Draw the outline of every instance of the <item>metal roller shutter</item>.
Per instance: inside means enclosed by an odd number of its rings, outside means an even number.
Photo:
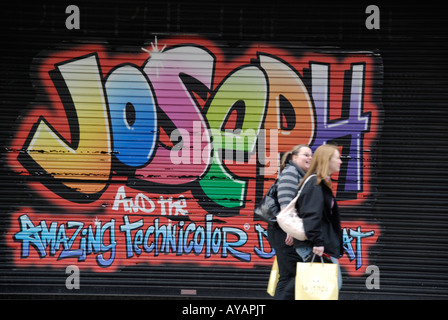
[[[266,224],[253,218],[253,207],[276,177],[279,155],[299,143],[308,143],[314,148],[329,141],[339,145],[345,162],[334,186],[342,211],[346,255],[341,259],[344,281],[340,299],[447,298],[448,184],[447,77],[448,32],[440,4],[413,5],[377,4],[378,18],[362,4],[306,3],[212,3],[163,1],[112,3],[108,7],[92,3],[68,8],[68,4],[30,4],[18,1],[5,6],[2,53],[1,170],[2,202],[0,216],[0,294],[4,297],[36,295],[45,296],[160,297],[269,298],[266,288],[274,253],[266,240]]]

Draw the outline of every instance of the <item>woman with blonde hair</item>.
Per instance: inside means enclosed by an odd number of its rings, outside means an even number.
[[[299,259],[293,246],[293,238],[285,233],[276,223],[268,226],[268,239],[271,246],[275,249],[276,253],[279,270],[279,279],[274,297],[277,300],[294,300],[294,294],[296,269],[296,265]],[[312,152],[308,145],[301,144],[295,146],[288,152],[283,154],[281,159],[280,172],[277,181],[277,199],[281,209],[287,206],[297,195],[299,182],[300,182],[310,166],[312,157]]]
[[[307,238],[305,241],[294,240],[294,246],[302,261],[306,261],[310,260],[313,254],[323,257],[334,263],[338,263],[338,259],[342,256],[343,252],[342,231],[340,223],[340,217],[337,202],[333,193],[330,176],[334,173],[338,172],[342,163],[340,159],[340,153],[337,146],[327,144],[319,147],[315,150],[310,167],[302,182],[309,176],[313,175],[304,187],[299,198],[296,203],[296,208],[300,216],[303,220],[304,227]],[[339,271],[339,289],[342,285],[342,278]]]

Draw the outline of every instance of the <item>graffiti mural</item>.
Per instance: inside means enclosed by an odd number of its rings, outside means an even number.
[[[226,265],[244,268],[271,264],[275,253],[267,241],[266,223],[254,219],[253,208],[277,177],[280,155],[298,143],[307,143],[314,149],[325,142],[339,144],[344,163],[335,183],[335,191],[342,207],[357,207],[372,195],[370,186],[372,150],[379,128],[379,99],[376,82],[381,78],[381,60],[373,53],[290,51],[264,44],[256,44],[232,56],[217,43],[201,38],[190,37],[158,40],[143,48],[131,51],[110,50],[104,45],[77,45],[52,50],[35,59],[32,70],[37,96],[21,120],[10,149],[9,164],[33,192],[33,202],[18,209],[11,215],[9,245],[13,248],[16,266],[65,266],[69,264],[100,272],[112,272],[120,267],[134,264],[191,263],[202,265]],[[380,234],[379,226],[360,217],[355,221],[343,221],[345,254],[343,265],[351,275],[363,274],[368,264],[368,252]]]

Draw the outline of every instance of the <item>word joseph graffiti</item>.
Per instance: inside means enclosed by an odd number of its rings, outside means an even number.
[[[370,154],[378,128],[378,107],[373,93],[381,64],[375,55],[367,53],[337,53],[302,52],[296,57],[289,52],[264,45],[252,46],[231,60],[227,58],[215,43],[199,38],[165,40],[163,50],[153,45],[136,53],[110,54],[103,46],[83,45],[46,54],[34,65],[39,81],[36,85],[40,95],[18,129],[11,149],[21,152],[10,154],[9,163],[19,174],[33,176],[27,183],[51,210],[47,215],[33,206],[19,208],[12,216],[10,246],[16,248],[16,265],[64,265],[76,262],[80,268],[108,271],[132,263],[166,263],[232,264],[242,268],[257,265],[269,265],[274,254],[267,241],[266,224],[253,218],[253,207],[277,176],[280,155],[296,144],[307,143],[314,149],[324,143],[337,143],[345,160],[334,187],[342,206],[356,206],[370,195]],[[378,226],[362,221],[344,224],[344,242],[346,250],[346,267],[352,274],[362,274],[366,265],[366,252],[379,236]]]

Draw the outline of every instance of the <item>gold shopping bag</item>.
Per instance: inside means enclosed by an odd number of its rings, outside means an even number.
[[[273,264],[271,269],[270,276],[268,284],[267,291],[269,295],[274,296],[279,278],[279,270],[278,268],[277,257],[275,257]]]
[[[339,291],[338,286],[338,268],[337,264],[331,263],[305,262],[297,262],[297,268],[295,288],[295,300],[338,300]]]

